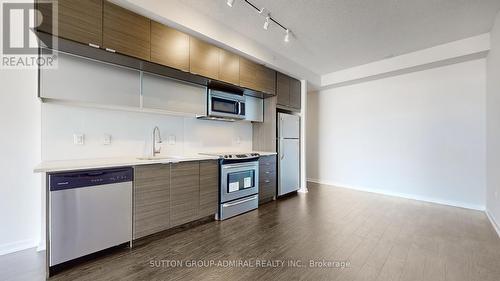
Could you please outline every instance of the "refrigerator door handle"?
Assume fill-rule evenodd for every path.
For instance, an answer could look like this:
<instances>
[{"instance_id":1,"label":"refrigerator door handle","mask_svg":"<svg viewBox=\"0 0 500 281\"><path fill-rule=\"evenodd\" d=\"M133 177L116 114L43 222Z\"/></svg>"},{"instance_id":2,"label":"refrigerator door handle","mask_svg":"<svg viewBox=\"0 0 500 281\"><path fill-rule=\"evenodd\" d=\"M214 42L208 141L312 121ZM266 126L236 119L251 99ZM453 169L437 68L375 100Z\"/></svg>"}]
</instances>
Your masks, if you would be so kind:
<instances>
[{"instance_id":1,"label":"refrigerator door handle","mask_svg":"<svg viewBox=\"0 0 500 281\"><path fill-rule=\"evenodd\" d=\"M284 138L280 138L280 160L283 160L285 156L284 154L283 139Z\"/></svg>"}]
</instances>

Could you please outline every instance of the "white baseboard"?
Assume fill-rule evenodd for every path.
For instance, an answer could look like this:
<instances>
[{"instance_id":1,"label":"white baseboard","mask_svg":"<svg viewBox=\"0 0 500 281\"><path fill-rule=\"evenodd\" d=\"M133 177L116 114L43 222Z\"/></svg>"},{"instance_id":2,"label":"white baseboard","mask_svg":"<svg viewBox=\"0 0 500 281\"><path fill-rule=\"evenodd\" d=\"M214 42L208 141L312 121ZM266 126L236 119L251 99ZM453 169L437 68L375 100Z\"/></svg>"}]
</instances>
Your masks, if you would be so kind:
<instances>
[{"instance_id":1,"label":"white baseboard","mask_svg":"<svg viewBox=\"0 0 500 281\"><path fill-rule=\"evenodd\" d=\"M31 240L27 239L29 240L22 240L10 243L0 245L0 256L28 249L37 247L38 243L37 241Z\"/></svg>"},{"instance_id":2,"label":"white baseboard","mask_svg":"<svg viewBox=\"0 0 500 281\"><path fill-rule=\"evenodd\" d=\"M500 229L499 225L492 214L487 210L485 212L489 220L496 232L499 237L500 237Z\"/></svg>"},{"instance_id":3,"label":"white baseboard","mask_svg":"<svg viewBox=\"0 0 500 281\"><path fill-rule=\"evenodd\" d=\"M429 197L411 194L392 192L380 189L374 188L360 187L348 185L340 183L336 183L317 179L308 178L307 181L320 184L343 188L373 193L390 196L398 197L415 200L451 206L482 211L485 211L485 206L465 203L461 202L445 200Z\"/></svg>"}]
</instances>

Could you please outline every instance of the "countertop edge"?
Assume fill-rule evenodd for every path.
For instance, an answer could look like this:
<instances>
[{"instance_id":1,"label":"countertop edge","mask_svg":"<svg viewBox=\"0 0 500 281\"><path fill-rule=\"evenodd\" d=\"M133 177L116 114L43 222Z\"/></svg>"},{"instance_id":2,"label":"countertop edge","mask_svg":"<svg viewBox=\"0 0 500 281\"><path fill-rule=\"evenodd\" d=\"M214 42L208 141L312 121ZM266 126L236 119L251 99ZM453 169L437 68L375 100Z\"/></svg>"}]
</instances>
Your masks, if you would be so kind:
<instances>
[{"instance_id":1,"label":"countertop edge","mask_svg":"<svg viewBox=\"0 0 500 281\"><path fill-rule=\"evenodd\" d=\"M164 159L152 160L141 160L134 157L118 158L107 158L83 159L48 161L42 162L33 169L33 173L51 173L84 170L119 167L136 166L158 164L168 164L173 163L194 161L213 160L221 159L216 156L202 155L198 155L170 158L166 155ZM254 151L254 153L258 153L262 156L266 156L277 155L277 152Z\"/></svg>"}]
</instances>

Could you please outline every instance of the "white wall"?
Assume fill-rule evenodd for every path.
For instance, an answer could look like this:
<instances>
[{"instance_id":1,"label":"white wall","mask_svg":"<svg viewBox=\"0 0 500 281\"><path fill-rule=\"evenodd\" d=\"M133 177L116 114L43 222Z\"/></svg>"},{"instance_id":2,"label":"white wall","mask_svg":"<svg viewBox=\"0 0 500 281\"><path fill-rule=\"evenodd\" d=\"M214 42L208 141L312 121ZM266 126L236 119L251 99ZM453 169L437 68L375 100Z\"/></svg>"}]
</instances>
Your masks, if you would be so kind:
<instances>
[{"instance_id":1,"label":"white wall","mask_svg":"<svg viewBox=\"0 0 500 281\"><path fill-rule=\"evenodd\" d=\"M480 209L485 209L485 114L485 87L486 71L485 58L447 66L323 91L309 95L308 160L308 178L315 181L418 199Z\"/></svg>"},{"instance_id":2,"label":"white wall","mask_svg":"<svg viewBox=\"0 0 500 281\"><path fill-rule=\"evenodd\" d=\"M499 231L500 219L500 12L496 18L495 24L491 32L491 50L487 59L487 152L488 150L487 159L487 210L490 216L496 223L497 231Z\"/></svg>"},{"instance_id":3,"label":"white wall","mask_svg":"<svg viewBox=\"0 0 500 281\"><path fill-rule=\"evenodd\" d=\"M44 103L42 107L42 157L44 161L56 160L112 157L139 156L151 154L150 153L153 126L159 126L163 141L161 155L189 155L209 151L250 151L252 147L252 126L250 122L236 122L232 123L200 120L194 118L180 117L135 112L119 111L62 105L58 104ZM73 145L73 133L85 134L85 145ZM112 145L103 145L104 134L112 135ZM175 136L175 144L169 144L168 139Z\"/></svg>"},{"instance_id":4,"label":"white wall","mask_svg":"<svg viewBox=\"0 0 500 281\"><path fill-rule=\"evenodd\" d=\"M40 160L40 105L36 97L37 75L36 70L0 69L0 83L1 87L0 96L0 169L3 175L0 187L0 255L19 250L38 246L41 226L41 201L40 176L33 173L33 168ZM0 31L3 27L1 19L0 21ZM0 5L5 1L1 0Z\"/></svg>"}]
</instances>

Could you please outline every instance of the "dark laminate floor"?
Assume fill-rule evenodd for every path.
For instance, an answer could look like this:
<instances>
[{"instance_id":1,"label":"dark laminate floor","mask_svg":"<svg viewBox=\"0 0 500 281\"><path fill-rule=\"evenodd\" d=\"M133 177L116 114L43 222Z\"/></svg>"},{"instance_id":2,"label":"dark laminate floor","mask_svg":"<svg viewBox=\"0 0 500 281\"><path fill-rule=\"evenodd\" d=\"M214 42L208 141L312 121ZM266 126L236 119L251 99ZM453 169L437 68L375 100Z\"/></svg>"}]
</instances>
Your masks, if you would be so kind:
<instances>
[{"instance_id":1,"label":"dark laminate floor","mask_svg":"<svg viewBox=\"0 0 500 281\"><path fill-rule=\"evenodd\" d=\"M262 206L256 211L222 222L212 222L153 242L131 250L127 250L84 264L55 276L51 280L288 280L451 280L500 280L500 240L489 223L484 213L475 211L343 189L310 184L310 193L300 194ZM17 254L0 257L0 280L43 280L43 256L37 256L31 252L22 252ZM302 260L302 267L289 266L285 261L284 266L271 267L231 267L224 264L213 266L189 267L191 261L211 262L247 261L249 266L255 266L257 259L267 261ZM349 267L344 269L331 267L315 268L310 267L310 260L319 261L324 259L331 261L349 261ZM184 264L167 264L167 260L179 261Z\"/></svg>"}]
</instances>

